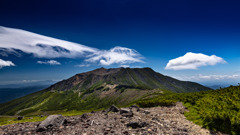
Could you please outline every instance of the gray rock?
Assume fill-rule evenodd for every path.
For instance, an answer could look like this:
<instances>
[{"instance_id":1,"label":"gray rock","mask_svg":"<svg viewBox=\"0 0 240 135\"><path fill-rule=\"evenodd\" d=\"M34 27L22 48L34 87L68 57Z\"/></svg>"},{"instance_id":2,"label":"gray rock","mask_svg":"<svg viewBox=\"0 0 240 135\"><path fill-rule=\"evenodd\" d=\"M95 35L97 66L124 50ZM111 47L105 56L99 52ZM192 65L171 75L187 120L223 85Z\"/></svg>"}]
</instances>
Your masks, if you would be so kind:
<instances>
[{"instance_id":1,"label":"gray rock","mask_svg":"<svg viewBox=\"0 0 240 135\"><path fill-rule=\"evenodd\" d=\"M120 114L126 113L130 113L132 111L128 108L120 108Z\"/></svg>"},{"instance_id":2,"label":"gray rock","mask_svg":"<svg viewBox=\"0 0 240 135\"><path fill-rule=\"evenodd\" d=\"M56 127L58 127L64 124L65 122L66 124L66 119L63 119L65 118L61 115L52 115L48 116L44 121L42 121L38 127L37 132L40 132L45 130L49 128Z\"/></svg>"},{"instance_id":3,"label":"gray rock","mask_svg":"<svg viewBox=\"0 0 240 135\"><path fill-rule=\"evenodd\" d=\"M118 108L114 105L112 105L108 110L107 112L111 112L109 111L114 112L119 112L119 108Z\"/></svg>"},{"instance_id":4,"label":"gray rock","mask_svg":"<svg viewBox=\"0 0 240 135\"><path fill-rule=\"evenodd\" d=\"M129 112L127 113L123 113L122 116L127 117L133 117L133 112Z\"/></svg>"}]
</instances>

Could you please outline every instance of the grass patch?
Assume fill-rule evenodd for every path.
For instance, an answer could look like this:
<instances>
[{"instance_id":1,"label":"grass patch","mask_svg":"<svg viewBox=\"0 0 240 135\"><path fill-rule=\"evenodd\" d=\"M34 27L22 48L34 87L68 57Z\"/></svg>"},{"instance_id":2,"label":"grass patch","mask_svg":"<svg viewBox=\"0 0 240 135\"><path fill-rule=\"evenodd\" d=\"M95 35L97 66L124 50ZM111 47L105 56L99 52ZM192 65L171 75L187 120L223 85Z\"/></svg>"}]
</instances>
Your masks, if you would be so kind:
<instances>
[{"instance_id":1,"label":"grass patch","mask_svg":"<svg viewBox=\"0 0 240 135\"><path fill-rule=\"evenodd\" d=\"M18 120L17 117L0 116L0 126L6 125L20 123L29 122L33 122L44 121L42 120L46 119L47 116L42 117L38 116L29 117L25 117L21 120Z\"/></svg>"}]
</instances>

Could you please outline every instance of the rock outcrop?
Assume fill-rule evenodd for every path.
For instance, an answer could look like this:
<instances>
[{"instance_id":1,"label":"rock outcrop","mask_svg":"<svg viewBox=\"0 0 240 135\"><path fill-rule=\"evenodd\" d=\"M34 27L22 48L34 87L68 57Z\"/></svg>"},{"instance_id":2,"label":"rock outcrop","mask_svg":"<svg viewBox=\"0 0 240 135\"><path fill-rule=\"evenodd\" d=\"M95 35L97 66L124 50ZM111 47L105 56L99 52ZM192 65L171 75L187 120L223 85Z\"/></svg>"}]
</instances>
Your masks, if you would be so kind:
<instances>
[{"instance_id":1,"label":"rock outcrop","mask_svg":"<svg viewBox=\"0 0 240 135\"><path fill-rule=\"evenodd\" d=\"M50 129L54 127L56 128L62 126L65 122L66 124L66 119L61 115L52 115L48 116L45 120L41 122L37 129L37 132L40 132L45 130Z\"/></svg>"}]
</instances>

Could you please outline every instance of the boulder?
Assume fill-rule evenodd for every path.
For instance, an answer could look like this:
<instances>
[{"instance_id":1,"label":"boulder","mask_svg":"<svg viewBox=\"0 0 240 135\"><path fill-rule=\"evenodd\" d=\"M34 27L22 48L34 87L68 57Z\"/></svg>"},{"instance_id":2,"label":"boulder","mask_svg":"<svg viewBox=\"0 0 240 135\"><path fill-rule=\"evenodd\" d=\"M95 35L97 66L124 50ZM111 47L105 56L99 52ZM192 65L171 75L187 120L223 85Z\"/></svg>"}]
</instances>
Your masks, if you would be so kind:
<instances>
[{"instance_id":1,"label":"boulder","mask_svg":"<svg viewBox=\"0 0 240 135\"><path fill-rule=\"evenodd\" d=\"M52 115L48 116L44 121L42 121L38 127L37 132L40 132L50 128L56 127L60 127L61 126L65 123L66 123L66 119L63 119L65 118L61 115Z\"/></svg>"},{"instance_id":2,"label":"boulder","mask_svg":"<svg viewBox=\"0 0 240 135\"><path fill-rule=\"evenodd\" d=\"M119 108L118 108L114 105L112 105L108 110L107 112L119 112Z\"/></svg>"},{"instance_id":3,"label":"boulder","mask_svg":"<svg viewBox=\"0 0 240 135\"><path fill-rule=\"evenodd\" d=\"M120 108L120 114L126 113L130 113L132 111L128 108Z\"/></svg>"}]
</instances>

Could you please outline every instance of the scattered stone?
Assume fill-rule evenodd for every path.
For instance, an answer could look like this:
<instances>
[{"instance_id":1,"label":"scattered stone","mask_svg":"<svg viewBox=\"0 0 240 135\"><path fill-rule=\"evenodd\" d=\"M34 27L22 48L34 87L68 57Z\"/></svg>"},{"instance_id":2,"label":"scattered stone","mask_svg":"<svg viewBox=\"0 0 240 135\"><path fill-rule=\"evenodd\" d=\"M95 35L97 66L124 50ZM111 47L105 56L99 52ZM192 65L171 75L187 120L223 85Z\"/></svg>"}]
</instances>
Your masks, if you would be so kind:
<instances>
[{"instance_id":1,"label":"scattered stone","mask_svg":"<svg viewBox=\"0 0 240 135\"><path fill-rule=\"evenodd\" d=\"M63 117L68 121L60 126L55 126L51 124L44 126L43 130L35 131L40 128L40 125L44 122L34 122L20 123L9 125L0 126L0 135L20 135L18 134L26 135L30 134L59 135L78 134L76 135L101 135L105 134L110 135L140 135L138 134L147 135L155 135L159 134L164 135L211 135L224 135L222 134L213 132L205 129L187 120L185 116L181 114L180 110L184 110L184 106L178 102L176 106L166 107L160 107L144 108L149 112L147 116L145 110L140 108L140 112L137 112L135 107L129 108L131 112L120 114L120 110L118 111L119 113L108 113L100 111L97 111L93 113L87 113L82 115L74 116L69 116ZM125 110L129 111L128 108Z\"/></svg>"},{"instance_id":2,"label":"scattered stone","mask_svg":"<svg viewBox=\"0 0 240 135\"><path fill-rule=\"evenodd\" d=\"M112 129L110 128L106 128L105 131L110 131Z\"/></svg>"},{"instance_id":3,"label":"scattered stone","mask_svg":"<svg viewBox=\"0 0 240 135\"><path fill-rule=\"evenodd\" d=\"M125 117L133 117L133 112L129 112L127 113L123 113L122 116Z\"/></svg>"},{"instance_id":4,"label":"scattered stone","mask_svg":"<svg viewBox=\"0 0 240 135\"><path fill-rule=\"evenodd\" d=\"M49 128L55 127L59 127L65 123L66 123L66 119L63 119L65 118L61 115L52 115L48 116L44 121L42 121L38 127L37 132L40 132L45 130Z\"/></svg>"},{"instance_id":5,"label":"scattered stone","mask_svg":"<svg viewBox=\"0 0 240 135\"><path fill-rule=\"evenodd\" d=\"M88 118L88 114L85 113L81 115L81 119L87 119Z\"/></svg>"},{"instance_id":6,"label":"scattered stone","mask_svg":"<svg viewBox=\"0 0 240 135\"><path fill-rule=\"evenodd\" d=\"M108 110L107 112L119 112L119 108L118 108L114 105L112 105Z\"/></svg>"},{"instance_id":7,"label":"scattered stone","mask_svg":"<svg viewBox=\"0 0 240 135\"><path fill-rule=\"evenodd\" d=\"M136 111L140 111L140 108L136 105L132 105L130 107L132 108L136 108Z\"/></svg>"},{"instance_id":8,"label":"scattered stone","mask_svg":"<svg viewBox=\"0 0 240 135\"><path fill-rule=\"evenodd\" d=\"M145 115L146 114L150 114L150 112L146 110L144 110Z\"/></svg>"},{"instance_id":9,"label":"scattered stone","mask_svg":"<svg viewBox=\"0 0 240 135\"><path fill-rule=\"evenodd\" d=\"M139 128L140 128L144 127L148 125L146 122L131 122L127 124L127 127L130 127L134 129Z\"/></svg>"}]
</instances>

